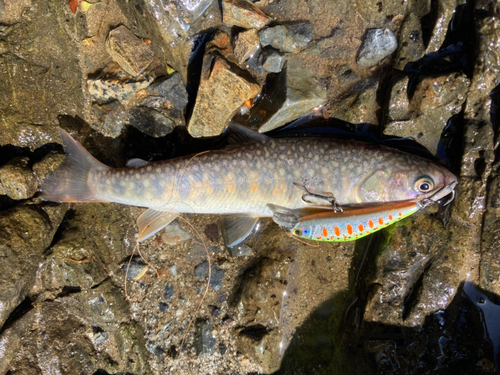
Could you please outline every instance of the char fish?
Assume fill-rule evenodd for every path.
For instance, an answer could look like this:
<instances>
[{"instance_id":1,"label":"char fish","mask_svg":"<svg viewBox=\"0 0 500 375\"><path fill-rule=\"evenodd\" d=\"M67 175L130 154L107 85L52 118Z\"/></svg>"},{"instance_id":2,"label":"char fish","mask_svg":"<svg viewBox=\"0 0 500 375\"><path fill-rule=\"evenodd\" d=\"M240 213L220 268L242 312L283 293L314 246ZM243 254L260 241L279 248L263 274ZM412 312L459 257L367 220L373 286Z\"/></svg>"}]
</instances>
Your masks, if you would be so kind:
<instances>
[{"instance_id":1,"label":"char fish","mask_svg":"<svg viewBox=\"0 0 500 375\"><path fill-rule=\"evenodd\" d=\"M138 220L139 240L146 239L167 225L181 213L224 214L234 218L228 225L228 245L236 245L251 232L259 217L273 216L273 211L266 205L271 204L294 209L302 208L310 205L303 197L304 191L296 186L300 186L315 194L335 197L336 202L341 205L425 199L457 179L444 167L425 159L381 146L352 141L312 138L273 139L259 133L232 126L250 140L240 145L159 162L148 162L135 159L125 168L111 168L99 162L79 143L62 129L60 133L67 158L62 167L46 180L42 187L42 199L60 202L113 202L149 208Z\"/></svg>"}]
</instances>

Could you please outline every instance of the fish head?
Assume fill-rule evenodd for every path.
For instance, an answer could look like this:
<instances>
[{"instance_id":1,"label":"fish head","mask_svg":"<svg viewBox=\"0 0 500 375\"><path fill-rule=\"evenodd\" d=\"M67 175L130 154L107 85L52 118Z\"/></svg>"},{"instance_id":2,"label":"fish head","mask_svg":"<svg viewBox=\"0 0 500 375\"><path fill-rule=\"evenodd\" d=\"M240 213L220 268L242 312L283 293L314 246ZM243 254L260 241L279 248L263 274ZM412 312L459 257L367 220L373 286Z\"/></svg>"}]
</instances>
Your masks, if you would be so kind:
<instances>
[{"instance_id":1,"label":"fish head","mask_svg":"<svg viewBox=\"0 0 500 375\"><path fill-rule=\"evenodd\" d=\"M359 193L361 201L383 202L409 200L419 200L431 197L437 192L452 183L457 181L457 177L443 166L419 157L404 154L399 156L398 160L390 159L382 163L369 174L361 186Z\"/></svg>"}]
</instances>

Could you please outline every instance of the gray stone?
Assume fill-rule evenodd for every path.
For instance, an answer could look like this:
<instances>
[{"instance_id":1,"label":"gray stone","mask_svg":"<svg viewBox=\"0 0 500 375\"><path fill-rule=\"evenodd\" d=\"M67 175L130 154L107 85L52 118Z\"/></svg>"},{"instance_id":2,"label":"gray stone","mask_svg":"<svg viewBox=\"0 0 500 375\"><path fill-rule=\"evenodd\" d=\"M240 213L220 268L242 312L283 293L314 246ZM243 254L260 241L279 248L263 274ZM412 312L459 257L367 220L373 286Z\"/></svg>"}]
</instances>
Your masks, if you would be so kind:
<instances>
[{"instance_id":1,"label":"gray stone","mask_svg":"<svg viewBox=\"0 0 500 375\"><path fill-rule=\"evenodd\" d=\"M211 271L210 286L214 289L212 290L219 291L222 287L223 279L225 274L224 270L215 265L216 266L213 266Z\"/></svg>"},{"instance_id":2,"label":"gray stone","mask_svg":"<svg viewBox=\"0 0 500 375\"><path fill-rule=\"evenodd\" d=\"M148 93L161 96L165 98L172 103L175 108L179 110L184 110L188 102L188 95L179 73L174 73L173 75L167 78L156 81L148 87Z\"/></svg>"},{"instance_id":3,"label":"gray stone","mask_svg":"<svg viewBox=\"0 0 500 375\"><path fill-rule=\"evenodd\" d=\"M272 19L254 5L246 0L222 0L223 22L226 26L236 26L247 29L261 29L267 25Z\"/></svg>"},{"instance_id":4,"label":"gray stone","mask_svg":"<svg viewBox=\"0 0 500 375\"><path fill-rule=\"evenodd\" d=\"M14 200L27 199L34 195L38 188L38 182L28 164L30 159L26 157L16 157L0 168L0 182L7 196Z\"/></svg>"},{"instance_id":5,"label":"gray stone","mask_svg":"<svg viewBox=\"0 0 500 375\"><path fill-rule=\"evenodd\" d=\"M260 56L262 63L263 69L271 73L280 73L283 68L286 61L286 57L280 52L273 49L266 49L262 51Z\"/></svg>"},{"instance_id":6,"label":"gray stone","mask_svg":"<svg viewBox=\"0 0 500 375\"><path fill-rule=\"evenodd\" d=\"M175 285L169 282L165 287L163 297L166 301L168 301L172 300L175 291L174 286Z\"/></svg>"},{"instance_id":7,"label":"gray stone","mask_svg":"<svg viewBox=\"0 0 500 375\"><path fill-rule=\"evenodd\" d=\"M216 341L211 332L212 328L210 321L203 321L197 324L197 330L194 342L195 351L198 356L203 355L209 355L213 353L215 349Z\"/></svg>"},{"instance_id":8,"label":"gray stone","mask_svg":"<svg viewBox=\"0 0 500 375\"><path fill-rule=\"evenodd\" d=\"M286 27L282 25L278 25L278 26L266 28L260 31L259 34L260 41L263 46L270 46L274 48L285 52L296 53L301 49L301 45L295 40Z\"/></svg>"},{"instance_id":9,"label":"gray stone","mask_svg":"<svg viewBox=\"0 0 500 375\"><path fill-rule=\"evenodd\" d=\"M312 41L314 34L314 24L307 22L302 23L297 23L289 24L285 25L291 35L299 45L303 47L308 45Z\"/></svg>"},{"instance_id":10,"label":"gray stone","mask_svg":"<svg viewBox=\"0 0 500 375\"><path fill-rule=\"evenodd\" d=\"M106 50L110 55L126 72L134 77L138 76L141 74L150 66L154 59L154 53L149 45L142 40L138 38L126 27L122 25L110 31L106 43Z\"/></svg>"},{"instance_id":11,"label":"gray stone","mask_svg":"<svg viewBox=\"0 0 500 375\"><path fill-rule=\"evenodd\" d=\"M246 115L239 115L235 117L235 121L250 127L260 126L259 131L266 132L279 127L294 120L310 113L312 109L323 105L326 101L326 89L318 84L317 80L311 75L310 71L299 58L293 58L290 56L284 69L277 76L273 77L258 103L254 105Z\"/></svg>"},{"instance_id":12,"label":"gray stone","mask_svg":"<svg viewBox=\"0 0 500 375\"><path fill-rule=\"evenodd\" d=\"M357 64L361 67L371 67L376 65L385 58L390 55L396 50L398 45L397 40L393 33L389 29L385 28L383 29L372 29L368 31L358 53Z\"/></svg>"},{"instance_id":13,"label":"gray stone","mask_svg":"<svg viewBox=\"0 0 500 375\"><path fill-rule=\"evenodd\" d=\"M124 271L128 280L139 280L147 271L149 267L146 264L140 257L134 257L131 262L127 260L123 267L123 271Z\"/></svg>"},{"instance_id":14,"label":"gray stone","mask_svg":"<svg viewBox=\"0 0 500 375\"><path fill-rule=\"evenodd\" d=\"M93 112L98 119L98 122L93 124L93 128L108 137L115 138L121 134L124 128L129 122L129 115L121 103L116 100L111 101L111 102L101 105L94 103L92 107Z\"/></svg>"},{"instance_id":15,"label":"gray stone","mask_svg":"<svg viewBox=\"0 0 500 375\"><path fill-rule=\"evenodd\" d=\"M359 92L354 92L341 100L339 104L336 107L332 115L341 120L354 124L371 124L378 125L378 120L376 116L378 107L377 100L377 92L378 86L374 85Z\"/></svg>"},{"instance_id":16,"label":"gray stone","mask_svg":"<svg viewBox=\"0 0 500 375\"><path fill-rule=\"evenodd\" d=\"M104 104L116 99L125 106L141 90L146 89L153 82L154 78L151 76L146 76L140 79L135 79L121 69L117 63L111 63L102 72L97 79L89 79L87 82L89 93L98 104Z\"/></svg>"},{"instance_id":17,"label":"gray stone","mask_svg":"<svg viewBox=\"0 0 500 375\"><path fill-rule=\"evenodd\" d=\"M241 66L243 66L244 62L253 56L259 51L260 47L259 37L257 31L253 29L241 32L235 37L234 46L234 54L236 59Z\"/></svg>"},{"instance_id":18,"label":"gray stone","mask_svg":"<svg viewBox=\"0 0 500 375\"><path fill-rule=\"evenodd\" d=\"M208 273L209 268L209 264L208 261L206 261L196 266L194 271L195 275L195 277L201 280L203 280Z\"/></svg>"},{"instance_id":19,"label":"gray stone","mask_svg":"<svg viewBox=\"0 0 500 375\"><path fill-rule=\"evenodd\" d=\"M176 125L172 120L166 117L159 112L153 109L145 107L137 107L132 109L129 111L130 117L130 125L134 127L145 134L156 138L165 136L173 131Z\"/></svg>"}]
</instances>

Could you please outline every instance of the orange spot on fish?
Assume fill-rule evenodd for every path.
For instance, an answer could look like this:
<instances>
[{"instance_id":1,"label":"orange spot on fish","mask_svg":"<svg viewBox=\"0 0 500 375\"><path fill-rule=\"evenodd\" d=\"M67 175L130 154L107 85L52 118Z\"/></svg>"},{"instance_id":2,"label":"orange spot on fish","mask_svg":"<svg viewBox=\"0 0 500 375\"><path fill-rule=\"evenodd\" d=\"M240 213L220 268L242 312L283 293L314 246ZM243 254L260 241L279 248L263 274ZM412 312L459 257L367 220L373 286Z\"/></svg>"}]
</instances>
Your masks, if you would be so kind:
<instances>
[{"instance_id":1,"label":"orange spot on fish","mask_svg":"<svg viewBox=\"0 0 500 375\"><path fill-rule=\"evenodd\" d=\"M358 228L360 233L361 232L364 230L364 226L361 224L359 224Z\"/></svg>"},{"instance_id":2,"label":"orange spot on fish","mask_svg":"<svg viewBox=\"0 0 500 375\"><path fill-rule=\"evenodd\" d=\"M276 195L275 196L279 194L279 190L277 189L273 189L272 193L274 194L272 195Z\"/></svg>"},{"instance_id":3,"label":"orange spot on fish","mask_svg":"<svg viewBox=\"0 0 500 375\"><path fill-rule=\"evenodd\" d=\"M250 187L252 192L254 192L258 191L259 188L258 185L251 185L251 187Z\"/></svg>"},{"instance_id":4,"label":"orange spot on fish","mask_svg":"<svg viewBox=\"0 0 500 375\"><path fill-rule=\"evenodd\" d=\"M353 229L351 225L349 224L347 224L346 229L347 227L347 231L349 235L352 235L353 231Z\"/></svg>"},{"instance_id":5,"label":"orange spot on fish","mask_svg":"<svg viewBox=\"0 0 500 375\"><path fill-rule=\"evenodd\" d=\"M339 227L334 227L334 231L336 236L340 237L340 231Z\"/></svg>"},{"instance_id":6,"label":"orange spot on fish","mask_svg":"<svg viewBox=\"0 0 500 375\"><path fill-rule=\"evenodd\" d=\"M393 220L393 216L391 215L388 216L390 221L392 221Z\"/></svg>"},{"instance_id":7,"label":"orange spot on fish","mask_svg":"<svg viewBox=\"0 0 500 375\"><path fill-rule=\"evenodd\" d=\"M382 218L380 217L378 220L379 224L382 225L384 224L382 223L384 223Z\"/></svg>"},{"instance_id":8,"label":"orange spot on fish","mask_svg":"<svg viewBox=\"0 0 500 375\"><path fill-rule=\"evenodd\" d=\"M324 237L327 237L328 236L328 232L326 228L322 228L322 232Z\"/></svg>"},{"instance_id":9,"label":"orange spot on fish","mask_svg":"<svg viewBox=\"0 0 500 375\"><path fill-rule=\"evenodd\" d=\"M333 240L335 238L332 236L329 238Z\"/></svg>"},{"instance_id":10,"label":"orange spot on fish","mask_svg":"<svg viewBox=\"0 0 500 375\"><path fill-rule=\"evenodd\" d=\"M344 239L347 239L347 236L344 236Z\"/></svg>"},{"instance_id":11,"label":"orange spot on fish","mask_svg":"<svg viewBox=\"0 0 500 375\"><path fill-rule=\"evenodd\" d=\"M370 228L373 228L374 224L372 220L369 220L368 225L369 223Z\"/></svg>"},{"instance_id":12,"label":"orange spot on fish","mask_svg":"<svg viewBox=\"0 0 500 375\"><path fill-rule=\"evenodd\" d=\"M319 235L318 240L321 240L323 238L320 236Z\"/></svg>"},{"instance_id":13,"label":"orange spot on fish","mask_svg":"<svg viewBox=\"0 0 500 375\"><path fill-rule=\"evenodd\" d=\"M233 185L232 185L230 186L229 186L227 190L229 194L230 193L235 193L236 189L237 188Z\"/></svg>"}]
</instances>

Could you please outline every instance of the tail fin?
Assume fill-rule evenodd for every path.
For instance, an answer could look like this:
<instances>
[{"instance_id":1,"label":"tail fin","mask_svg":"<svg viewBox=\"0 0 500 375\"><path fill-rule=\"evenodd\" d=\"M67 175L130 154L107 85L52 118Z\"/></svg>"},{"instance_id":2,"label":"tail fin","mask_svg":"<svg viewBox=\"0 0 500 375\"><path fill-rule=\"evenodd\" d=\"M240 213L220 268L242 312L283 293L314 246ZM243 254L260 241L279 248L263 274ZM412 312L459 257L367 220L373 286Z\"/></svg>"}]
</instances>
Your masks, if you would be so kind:
<instances>
[{"instance_id":1,"label":"tail fin","mask_svg":"<svg viewBox=\"0 0 500 375\"><path fill-rule=\"evenodd\" d=\"M61 168L56 171L42 183L42 192L41 199L59 202L108 201L106 199L102 199L97 196L88 182L88 177L90 172L106 170L110 168L97 160L78 142L73 139L68 133L61 129L59 131L67 158Z\"/></svg>"}]
</instances>

